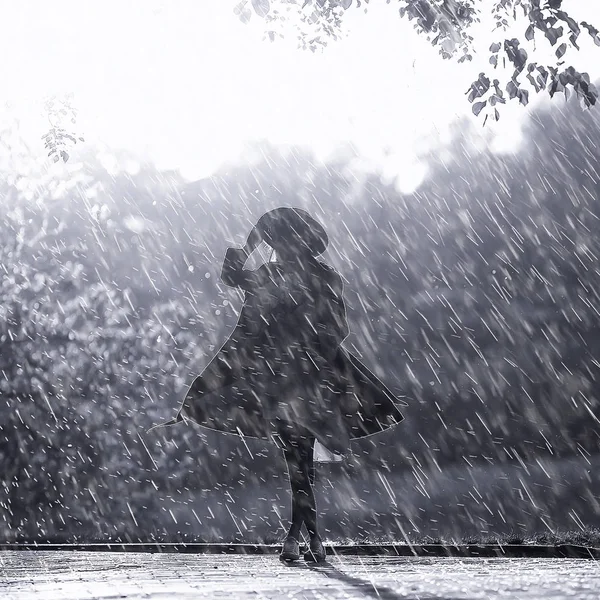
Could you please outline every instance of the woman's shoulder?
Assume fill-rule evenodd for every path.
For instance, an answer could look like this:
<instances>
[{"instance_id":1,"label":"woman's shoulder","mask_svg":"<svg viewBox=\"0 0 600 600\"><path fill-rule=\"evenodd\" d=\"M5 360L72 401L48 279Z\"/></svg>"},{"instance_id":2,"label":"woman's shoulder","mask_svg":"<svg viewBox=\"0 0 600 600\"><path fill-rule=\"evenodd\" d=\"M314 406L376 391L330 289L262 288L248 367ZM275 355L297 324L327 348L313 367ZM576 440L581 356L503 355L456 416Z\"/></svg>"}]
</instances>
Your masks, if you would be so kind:
<instances>
[{"instance_id":1,"label":"woman's shoulder","mask_svg":"<svg viewBox=\"0 0 600 600\"><path fill-rule=\"evenodd\" d=\"M317 261L322 273L325 280L331 287L336 288L342 287L343 283L342 277L338 271L332 266L322 261Z\"/></svg>"},{"instance_id":2,"label":"woman's shoulder","mask_svg":"<svg viewBox=\"0 0 600 600\"><path fill-rule=\"evenodd\" d=\"M325 275L330 278L337 281L342 279L342 277L335 268L319 259L317 262Z\"/></svg>"},{"instance_id":3,"label":"woman's shoulder","mask_svg":"<svg viewBox=\"0 0 600 600\"><path fill-rule=\"evenodd\" d=\"M318 260L316 261L319 266L324 272L333 276L337 275L338 276L340 275L339 274L335 268L327 263L323 261Z\"/></svg>"}]
</instances>

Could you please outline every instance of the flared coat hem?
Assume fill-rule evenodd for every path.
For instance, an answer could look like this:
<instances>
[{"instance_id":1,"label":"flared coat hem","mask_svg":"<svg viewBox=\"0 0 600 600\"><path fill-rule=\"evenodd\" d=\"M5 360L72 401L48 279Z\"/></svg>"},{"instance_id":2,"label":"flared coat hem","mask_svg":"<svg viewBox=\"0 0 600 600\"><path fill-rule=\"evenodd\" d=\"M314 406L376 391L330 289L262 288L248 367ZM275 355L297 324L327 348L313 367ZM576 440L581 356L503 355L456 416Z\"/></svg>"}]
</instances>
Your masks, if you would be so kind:
<instances>
[{"instance_id":1,"label":"flared coat hem","mask_svg":"<svg viewBox=\"0 0 600 600\"><path fill-rule=\"evenodd\" d=\"M319 386L320 401L316 402L314 411L305 411L301 415L286 414L285 409L289 404L289 398L282 396L279 403L284 409L278 412L272 402L264 402L265 390L269 387L269 397L280 392L274 378L242 378L202 395L195 393L205 374L200 375L189 388L176 419L169 424L183 420L190 420L205 428L242 437L261 439L282 446L277 440L281 428L297 425L308 431L329 451L342 456L348 453L350 440L366 438L385 431L405 420L398 407L407 404L398 398L353 354L340 347L333 361L333 371L344 374L345 386Z\"/></svg>"}]
</instances>

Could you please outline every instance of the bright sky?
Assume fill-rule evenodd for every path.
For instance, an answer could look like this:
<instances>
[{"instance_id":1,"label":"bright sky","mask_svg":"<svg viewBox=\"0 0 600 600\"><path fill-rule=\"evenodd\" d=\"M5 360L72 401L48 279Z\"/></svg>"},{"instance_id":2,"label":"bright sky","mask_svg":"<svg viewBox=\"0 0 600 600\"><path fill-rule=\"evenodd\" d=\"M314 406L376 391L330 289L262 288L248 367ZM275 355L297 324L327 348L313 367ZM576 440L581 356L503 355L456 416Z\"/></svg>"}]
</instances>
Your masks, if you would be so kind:
<instances>
[{"instance_id":1,"label":"bright sky","mask_svg":"<svg viewBox=\"0 0 600 600\"><path fill-rule=\"evenodd\" d=\"M301 52L292 44L262 42L254 14L251 25L242 25L234 14L232 0L90 0L22 1L0 0L0 82L0 106L10 101L24 131L36 145L47 127L41 102L46 95L73 92L79 112L79 128L89 141L98 140L114 148L121 147L155 161L159 167L179 168L190 180L207 175L224 161L238 155L245 142L263 137L275 143L307 144L322 157L339 143L350 139L368 159L398 173L399 187L415 188L421 177L415 155L423 146L426 133L437 129L442 135L457 116L471 113L464 92L488 60L486 54L478 58L481 64L445 61L398 16L396 3L371 6L368 16L353 10L347 24L351 34L322 53ZM520 125L527 112L512 102L504 110L500 126L493 130L499 150L518 143ZM575 65L597 77L600 49L585 40L582 53L574 53ZM600 27L600 9L595 3L572 0L565 5ZM392 153L383 163L382 148L388 147Z\"/></svg>"}]
</instances>

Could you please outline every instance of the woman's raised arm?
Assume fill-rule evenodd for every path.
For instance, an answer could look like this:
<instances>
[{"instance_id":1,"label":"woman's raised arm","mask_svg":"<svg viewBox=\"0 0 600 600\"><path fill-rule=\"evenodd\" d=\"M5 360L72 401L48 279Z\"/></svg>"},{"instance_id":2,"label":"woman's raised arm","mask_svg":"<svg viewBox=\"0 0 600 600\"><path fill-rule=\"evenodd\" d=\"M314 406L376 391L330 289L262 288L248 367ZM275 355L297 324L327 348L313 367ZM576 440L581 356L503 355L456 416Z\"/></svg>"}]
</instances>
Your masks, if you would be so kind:
<instances>
[{"instance_id":1,"label":"woman's raised arm","mask_svg":"<svg viewBox=\"0 0 600 600\"><path fill-rule=\"evenodd\" d=\"M247 291L252 289L262 284L263 276L259 269L255 271L247 270L243 268L247 260L254 250L261 243L262 238L255 226L250 233L244 247L240 248L231 247L227 249L221 273L221 279L224 284L233 287L239 287Z\"/></svg>"}]
</instances>

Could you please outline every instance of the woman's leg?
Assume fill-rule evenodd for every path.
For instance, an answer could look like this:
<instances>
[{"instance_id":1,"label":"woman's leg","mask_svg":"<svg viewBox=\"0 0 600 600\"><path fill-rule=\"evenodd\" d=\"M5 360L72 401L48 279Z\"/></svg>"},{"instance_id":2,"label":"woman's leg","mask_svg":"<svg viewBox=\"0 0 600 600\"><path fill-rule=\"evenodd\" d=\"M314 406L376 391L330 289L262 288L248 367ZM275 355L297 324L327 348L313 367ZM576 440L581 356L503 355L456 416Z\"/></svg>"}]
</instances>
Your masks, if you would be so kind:
<instances>
[{"instance_id":1,"label":"woman's leg","mask_svg":"<svg viewBox=\"0 0 600 600\"><path fill-rule=\"evenodd\" d=\"M304 522L304 517L303 512L297 501L294 491L294 487L291 481L291 471L293 467L291 465L293 461L289 460L289 458L286 454L286 459L288 466L288 471L290 474L290 483L292 491L292 511L290 529L289 527L288 536L300 541L301 530Z\"/></svg>"},{"instance_id":2,"label":"woman's leg","mask_svg":"<svg viewBox=\"0 0 600 600\"><path fill-rule=\"evenodd\" d=\"M316 478L316 471L314 461L314 450L315 438L313 438L310 446L309 457L309 479L311 486L315 487L314 486Z\"/></svg>"},{"instance_id":3,"label":"woman's leg","mask_svg":"<svg viewBox=\"0 0 600 600\"><path fill-rule=\"evenodd\" d=\"M284 453L287 463L292 495L292 521L288 535L299 540L302 524L304 523L311 538L318 535L316 504L312 483L314 479L313 449L315 440L313 436L299 435L284 435Z\"/></svg>"}]
</instances>

